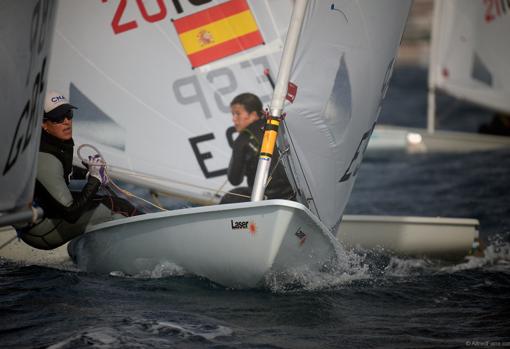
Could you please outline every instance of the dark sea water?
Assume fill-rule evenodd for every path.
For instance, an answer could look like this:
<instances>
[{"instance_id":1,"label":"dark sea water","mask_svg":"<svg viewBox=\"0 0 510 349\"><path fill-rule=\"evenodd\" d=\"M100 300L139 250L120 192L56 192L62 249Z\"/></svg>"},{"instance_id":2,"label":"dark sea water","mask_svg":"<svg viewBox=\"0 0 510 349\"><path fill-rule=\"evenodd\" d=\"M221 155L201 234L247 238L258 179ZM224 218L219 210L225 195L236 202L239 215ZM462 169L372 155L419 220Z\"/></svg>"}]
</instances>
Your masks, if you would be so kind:
<instances>
[{"instance_id":1,"label":"dark sea water","mask_svg":"<svg viewBox=\"0 0 510 349\"><path fill-rule=\"evenodd\" d=\"M365 252L361 254L347 253L338 271L323 275L300 275L290 282L269 278L263 288L247 290L229 290L203 279L183 274L162 266L150 275L129 277L91 274L76 271L73 267L24 266L0 260L0 348L433 348L510 347L510 150L464 154L440 154L368 153L363 163L346 213L436 216L476 218L480 220L480 234L487 247L484 258L469 257L456 263L425 259L406 259ZM425 102L426 70L401 67L396 70L380 122L419 127L425 126ZM450 107L452 115L465 115L465 121L442 119L441 124L448 129L476 130L478 123L486 121L491 115L472 106L458 105Z\"/></svg>"}]
</instances>

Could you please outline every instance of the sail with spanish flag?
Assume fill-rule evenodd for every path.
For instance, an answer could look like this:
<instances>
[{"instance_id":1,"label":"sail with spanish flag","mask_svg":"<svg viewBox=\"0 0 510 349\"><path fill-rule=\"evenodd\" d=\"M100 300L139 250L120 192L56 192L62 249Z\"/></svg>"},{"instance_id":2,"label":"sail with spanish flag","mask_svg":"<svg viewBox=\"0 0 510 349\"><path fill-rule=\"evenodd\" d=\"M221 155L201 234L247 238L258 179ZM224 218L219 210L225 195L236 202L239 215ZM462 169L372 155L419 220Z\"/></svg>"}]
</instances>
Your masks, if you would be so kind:
<instances>
[{"instance_id":1,"label":"sail with spanish flag","mask_svg":"<svg viewBox=\"0 0 510 349\"><path fill-rule=\"evenodd\" d=\"M249 0L182 1L182 13L169 1L125 2L105 2L71 0L59 2L52 60L49 67L48 84L54 89L68 94L71 102L79 107L74 123L74 142L95 144L108 161L110 172L120 179L204 204L216 202L221 195L232 188L226 177L233 141L236 137L229 104L237 94L249 91L259 96L264 106L270 103L273 90L264 70L268 69L275 78L284 48L278 45L285 40L294 3L290 0L265 1ZM280 149L289 149L282 160L290 169L300 191L299 199L332 230L338 223L352 188L361 159L385 92L400 37L411 2L402 0L371 1L367 0L330 2L315 0L309 3L311 16L305 16L304 28L291 79L300 88L294 103L288 106L284 139L300 139L300 143L283 143ZM219 38L215 27L228 19L223 28L235 27L232 23L249 24L248 19L235 20L236 16L247 14L254 19L245 31L228 32L230 39ZM187 45L186 34L191 41L202 31L211 42L202 46L197 43L193 52ZM265 44L249 48L241 38L254 32ZM227 49L232 42L239 44L237 54ZM191 66L190 59L200 55L203 61Z\"/></svg>"},{"instance_id":2,"label":"sail with spanish flag","mask_svg":"<svg viewBox=\"0 0 510 349\"><path fill-rule=\"evenodd\" d=\"M176 30L182 45L188 57L193 68L195 68L264 43L263 39L253 15L246 0L232 0L178 19L173 21Z\"/></svg>"}]
</instances>

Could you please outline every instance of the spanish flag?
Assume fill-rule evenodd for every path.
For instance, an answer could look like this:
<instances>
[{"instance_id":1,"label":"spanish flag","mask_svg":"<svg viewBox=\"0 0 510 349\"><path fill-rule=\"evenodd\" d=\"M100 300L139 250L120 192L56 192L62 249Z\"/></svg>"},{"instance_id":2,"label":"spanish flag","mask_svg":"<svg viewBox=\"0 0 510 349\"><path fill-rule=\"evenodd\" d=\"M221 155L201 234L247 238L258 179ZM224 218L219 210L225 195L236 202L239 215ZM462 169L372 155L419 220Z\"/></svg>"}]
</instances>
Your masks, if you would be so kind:
<instances>
[{"instance_id":1,"label":"spanish flag","mask_svg":"<svg viewBox=\"0 0 510 349\"><path fill-rule=\"evenodd\" d=\"M179 19L173 21L180 40L193 68L200 66L258 45L263 43L263 39L248 5L246 0L231 0Z\"/></svg>"}]
</instances>

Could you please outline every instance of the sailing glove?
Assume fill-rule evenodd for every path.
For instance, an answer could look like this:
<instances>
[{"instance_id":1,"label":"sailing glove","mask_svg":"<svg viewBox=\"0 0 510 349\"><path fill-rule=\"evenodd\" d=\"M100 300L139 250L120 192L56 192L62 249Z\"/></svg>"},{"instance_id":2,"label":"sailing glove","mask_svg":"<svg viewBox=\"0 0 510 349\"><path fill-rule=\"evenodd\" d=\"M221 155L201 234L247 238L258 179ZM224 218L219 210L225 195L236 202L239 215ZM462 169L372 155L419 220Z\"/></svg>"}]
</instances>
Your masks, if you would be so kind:
<instances>
[{"instance_id":1,"label":"sailing glove","mask_svg":"<svg viewBox=\"0 0 510 349\"><path fill-rule=\"evenodd\" d=\"M89 161L88 160L89 175L96 178L97 179L101 182L101 185L105 185L109 182L109 178L107 173L106 164L106 163L103 158L99 155L94 155L96 156L90 156L88 157Z\"/></svg>"}]
</instances>

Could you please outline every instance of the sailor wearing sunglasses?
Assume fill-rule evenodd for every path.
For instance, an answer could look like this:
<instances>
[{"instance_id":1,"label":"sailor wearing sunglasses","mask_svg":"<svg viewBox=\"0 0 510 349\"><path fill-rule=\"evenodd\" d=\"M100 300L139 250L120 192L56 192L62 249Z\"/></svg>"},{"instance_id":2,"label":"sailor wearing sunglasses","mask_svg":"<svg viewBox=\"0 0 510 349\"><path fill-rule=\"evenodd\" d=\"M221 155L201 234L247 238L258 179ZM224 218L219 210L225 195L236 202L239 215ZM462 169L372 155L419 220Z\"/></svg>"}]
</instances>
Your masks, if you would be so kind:
<instances>
[{"instance_id":1,"label":"sailor wearing sunglasses","mask_svg":"<svg viewBox=\"0 0 510 349\"><path fill-rule=\"evenodd\" d=\"M59 92L48 92L45 98L41 140L38 157L38 161L34 199L34 206L40 206L44 209L45 218L29 226L21 227L16 227L21 239L31 246L41 249L52 249L64 244L84 232L87 225L100 223L119 217L97 199L96 195L101 185L108 181L105 171L105 161L99 157L91 158L88 165L87 181L81 192L70 192L69 186L73 170L72 162L73 158L74 144L72 136L73 126L73 110L77 109Z\"/></svg>"}]
</instances>

